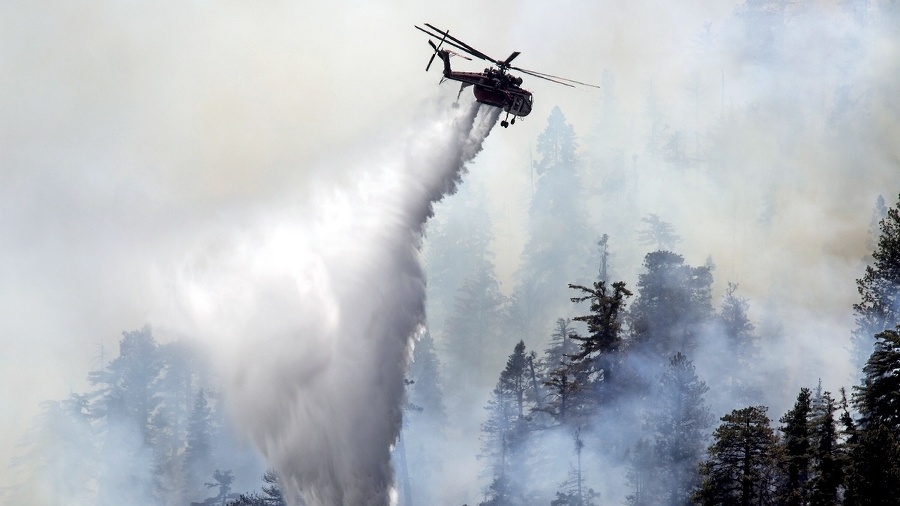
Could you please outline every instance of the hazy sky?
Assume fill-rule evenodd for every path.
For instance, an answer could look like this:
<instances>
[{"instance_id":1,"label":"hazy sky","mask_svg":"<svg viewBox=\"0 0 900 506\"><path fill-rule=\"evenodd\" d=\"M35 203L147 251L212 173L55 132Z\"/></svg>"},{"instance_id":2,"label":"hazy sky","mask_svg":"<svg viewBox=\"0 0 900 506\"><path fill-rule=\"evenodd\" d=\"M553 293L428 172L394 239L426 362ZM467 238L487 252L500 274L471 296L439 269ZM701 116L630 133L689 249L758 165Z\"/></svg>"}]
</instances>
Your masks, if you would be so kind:
<instances>
[{"instance_id":1,"label":"hazy sky","mask_svg":"<svg viewBox=\"0 0 900 506\"><path fill-rule=\"evenodd\" d=\"M599 84L603 69L614 71L622 106L637 112L651 78L665 100L677 101L687 74L698 69L691 62L706 22L722 38L735 2L594 2L356 1L292 2L95 0L31 2L1 0L0 15L0 329L5 348L0 361L0 457L4 461L42 402L85 389L85 374L99 358L115 356L121 332L151 324L169 309L173 274L191 253L197 237L216 229L243 226L250 215L273 201L302 200L326 181L340 181L341 163L349 153L362 153L416 116L430 97L456 94L452 82L438 89L439 71L424 72L430 49L413 24L432 22L498 59L521 50L517 65ZM893 205L898 189L898 110L878 107L897 87L889 77L900 75L897 43L876 33L863 42L869 50L855 77L858 89L868 83L885 83L872 98L879 114L859 127L861 134L823 150L820 132L806 132L787 163L782 163L771 132L791 125L734 125L723 133L746 151L724 174L684 181L663 173L642 197L645 211L665 214L680 228L689 262L696 264L713 253L725 273L733 273L751 298L771 293L775 277L814 287L782 294L796 314L829 327L820 314L853 300L852 280L862 253L871 205L879 192ZM514 221L532 145L553 106L559 104L578 132L588 130L598 95L529 79L525 85L536 94L532 116L508 129L493 132L473 170L482 183L495 190L494 211ZM779 93L737 61L713 59L711 82L723 83L707 100L737 108ZM816 64L829 48L799 37L794 43L813 55L792 63L797 85L812 104L827 108L833 96L816 97L818 82L833 82ZM774 244L764 250L732 254L763 239L756 229L758 199L768 192L780 205ZM513 252L523 240L520 224L511 222L502 238ZM754 280L753 272L778 264L775 275ZM482 63L454 61L463 70L481 70ZM826 21L834 3L816 4ZM515 267L505 262L498 269L508 275ZM0 486L9 481L0 471Z\"/></svg>"}]
</instances>

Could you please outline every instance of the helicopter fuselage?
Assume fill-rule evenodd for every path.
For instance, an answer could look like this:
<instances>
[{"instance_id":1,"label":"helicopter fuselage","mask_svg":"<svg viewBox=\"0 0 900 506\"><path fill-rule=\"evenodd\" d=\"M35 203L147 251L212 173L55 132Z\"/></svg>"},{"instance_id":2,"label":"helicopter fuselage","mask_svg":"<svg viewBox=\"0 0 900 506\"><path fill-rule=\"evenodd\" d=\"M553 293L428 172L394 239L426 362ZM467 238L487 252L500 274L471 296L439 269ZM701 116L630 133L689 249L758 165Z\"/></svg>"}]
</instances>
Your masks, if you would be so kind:
<instances>
[{"instance_id":1,"label":"helicopter fuselage","mask_svg":"<svg viewBox=\"0 0 900 506\"><path fill-rule=\"evenodd\" d=\"M439 50L440 55L444 61L444 79L462 82L461 89L473 85L474 96L478 102L497 107L512 115L522 117L526 116L531 112L533 104L533 97L532 93L520 87L521 79L504 72L489 68L480 73L468 72L454 72L450 67L449 54Z\"/></svg>"}]
</instances>

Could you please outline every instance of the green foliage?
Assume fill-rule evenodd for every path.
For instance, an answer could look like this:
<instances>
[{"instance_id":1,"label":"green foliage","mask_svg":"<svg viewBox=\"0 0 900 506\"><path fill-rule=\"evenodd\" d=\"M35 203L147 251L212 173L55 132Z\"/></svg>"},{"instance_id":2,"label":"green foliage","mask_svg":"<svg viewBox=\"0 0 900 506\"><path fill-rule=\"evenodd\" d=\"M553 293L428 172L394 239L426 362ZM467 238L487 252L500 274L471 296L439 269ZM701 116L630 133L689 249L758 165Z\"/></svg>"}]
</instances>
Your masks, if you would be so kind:
<instances>
[{"instance_id":1,"label":"green foliage","mask_svg":"<svg viewBox=\"0 0 900 506\"><path fill-rule=\"evenodd\" d=\"M896 330L887 330L878 334L876 338L875 349L863 370L865 375L864 383L855 389L854 403L861 416L860 425L864 428L870 425L882 425L896 431L900 431L900 327Z\"/></svg>"},{"instance_id":2,"label":"green foliage","mask_svg":"<svg viewBox=\"0 0 900 506\"><path fill-rule=\"evenodd\" d=\"M704 396L709 390L706 384L697 377L694 365L685 355L679 353L672 357L659 382L659 390L649 416L648 424L652 435L655 459L651 468L655 470L654 486L648 487L644 495L649 496L662 503L673 505L685 505L690 503L692 493L698 482L696 470L702 459L708 428L714 420L704 401Z\"/></svg>"},{"instance_id":3,"label":"green foliage","mask_svg":"<svg viewBox=\"0 0 900 506\"><path fill-rule=\"evenodd\" d=\"M780 443L783 449L781 456L785 477L779 488L778 494L780 503L786 506L799 506L807 504L810 493L811 449L810 421L812 410L811 391L807 388L801 388L795 406L779 420L783 424L779 429L783 435Z\"/></svg>"},{"instance_id":4,"label":"green foliage","mask_svg":"<svg viewBox=\"0 0 900 506\"><path fill-rule=\"evenodd\" d=\"M590 300L590 310L589 314L573 318L574 321L581 321L587 325L588 335L583 337L576 335L571 337L580 343L580 349L573 357L576 361L590 357L605 354L612 354L619 351L622 339L622 322L620 314L625 310L625 299L632 295L623 282L619 281L612 284L612 293L607 293L608 289L605 283L597 280L592 287L569 284L569 288L580 291L585 295L571 298L571 302L578 303Z\"/></svg>"},{"instance_id":5,"label":"green foliage","mask_svg":"<svg viewBox=\"0 0 900 506\"><path fill-rule=\"evenodd\" d=\"M694 500L698 504L704 506L716 506L735 505L746 506L771 503L773 496L776 450L776 439L764 406L756 406L735 410L721 419L723 423L713 432L714 443L708 448L708 459L701 464L700 471L702 481Z\"/></svg>"},{"instance_id":6,"label":"green foliage","mask_svg":"<svg viewBox=\"0 0 900 506\"><path fill-rule=\"evenodd\" d=\"M812 417L810 421L812 446L811 451L811 457L813 472L811 491L810 504L814 506L835 506L839 504L840 494L844 484L844 468L846 464L846 455L835 418L838 407L828 391L814 397Z\"/></svg>"},{"instance_id":7,"label":"green foliage","mask_svg":"<svg viewBox=\"0 0 900 506\"><path fill-rule=\"evenodd\" d=\"M482 440L481 457L489 460L488 473L491 477L491 483L486 492L486 504L518 504L524 501L527 476L530 471L529 467L527 445L529 437L535 428L530 415L535 408L533 386L529 376L529 361L524 342L519 341L510 355L487 405L488 418L482 426Z\"/></svg>"},{"instance_id":8,"label":"green foliage","mask_svg":"<svg viewBox=\"0 0 900 506\"><path fill-rule=\"evenodd\" d=\"M848 479L848 486L851 492L851 505L886 505L900 495L900 425L900 329L881 332L877 335L875 348L864 369L865 376L863 385L856 388L853 403L861 415L850 443L850 456L851 462Z\"/></svg>"},{"instance_id":9,"label":"green foliage","mask_svg":"<svg viewBox=\"0 0 900 506\"><path fill-rule=\"evenodd\" d=\"M870 424L863 429L851 443L850 454L851 463L847 477L849 493L844 506L893 506L900 495L900 439L894 429L881 424Z\"/></svg>"},{"instance_id":10,"label":"green foliage","mask_svg":"<svg viewBox=\"0 0 900 506\"><path fill-rule=\"evenodd\" d=\"M857 280L857 287L861 300L853 306L856 322L856 328L853 333L853 342L860 367L871 352L872 337L884 331L893 329L900 324L900 210L900 199L897 205L887 210L885 216L880 222L880 234L875 249L872 253L872 263L866 267L864 276Z\"/></svg>"},{"instance_id":11,"label":"green foliage","mask_svg":"<svg viewBox=\"0 0 900 506\"><path fill-rule=\"evenodd\" d=\"M584 295L570 298L575 303L590 301L589 313L572 319L586 323L588 334L584 336L573 334L569 337L578 343L578 350L568 357L569 361L551 373L551 381L557 382L556 387L562 387L563 374L574 382L569 410L587 416L591 409L601 402L604 394L610 394L608 386L613 380L615 366L622 340L622 320L621 315L624 311L627 297L632 295L623 282L613 283L611 293L604 282L596 281L592 287L570 284L569 288L579 291Z\"/></svg>"},{"instance_id":12,"label":"green foliage","mask_svg":"<svg viewBox=\"0 0 900 506\"><path fill-rule=\"evenodd\" d=\"M662 363L677 352L689 354L694 347L702 326L708 322L712 314L711 295L712 274L709 266L692 267L684 264L683 256L667 251L656 251L646 255L644 262L646 272L640 275L638 282L638 296L630 312L633 341L642 352L650 354Z\"/></svg>"}]
</instances>

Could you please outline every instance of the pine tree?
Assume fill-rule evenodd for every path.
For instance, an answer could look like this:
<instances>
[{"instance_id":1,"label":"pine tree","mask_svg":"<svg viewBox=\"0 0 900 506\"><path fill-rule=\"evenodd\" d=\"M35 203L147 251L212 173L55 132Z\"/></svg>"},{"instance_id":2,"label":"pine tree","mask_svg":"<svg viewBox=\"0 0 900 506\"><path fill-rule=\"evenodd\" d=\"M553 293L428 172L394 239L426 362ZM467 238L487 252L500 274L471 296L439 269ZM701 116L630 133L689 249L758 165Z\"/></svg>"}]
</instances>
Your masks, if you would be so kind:
<instances>
[{"instance_id":1,"label":"pine tree","mask_svg":"<svg viewBox=\"0 0 900 506\"><path fill-rule=\"evenodd\" d=\"M653 436L655 481L644 493L645 498L655 497L655 502L677 506L690 505L691 496L697 485L696 470L703 456L708 427L712 424L713 418L704 401L704 396L710 388L698 378L693 364L685 355L678 353L670 359L670 364L660 378L659 389L647 424Z\"/></svg>"},{"instance_id":2,"label":"pine tree","mask_svg":"<svg viewBox=\"0 0 900 506\"><path fill-rule=\"evenodd\" d=\"M287 506L276 472L272 469L268 469L264 474L263 479L265 484L262 488L262 492L263 504L266 506Z\"/></svg>"},{"instance_id":3,"label":"pine tree","mask_svg":"<svg viewBox=\"0 0 900 506\"><path fill-rule=\"evenodd\" d=\"M580 436L580 432L576 430L573 436L575 445L576 463L570 470L568 479L561 484L561 490L557 491L555 499L551 501L550 506L597 506L600 494L585 485L585 479L582 464L582 455L584 443Z\"/></svg>"},{"instance_id":4,"label":"pine tree","mask_svg":"<svg viewBox=\"0 0 900 506\"><path fill-rule=\"evenodd\" d=\"M535 408L534 397L528 371L528 357L524 343L520 340L509 357L487 407L489 414L488 420L482 425L482 457L489 459L491 483L486 493L486 501L482 504L520 504L524 502L526 494L525 486L528 481L529 468L527 446L529 436L534 429L530 415L531 411Z\"/></svg>"},{"instance_id":5,"label":"pine tree","mask_svg":"<svg viewBox=\"0 0 900 506\"><path fill-rule=\"evenodd\" d=\"M430 332L425 331L416 343L409 371L409 377L412 382L409 389L409 402L421 409L422 418L429 420L433 424L442 424L446 416L441 381L441 365Z\"/></svg>"},{"instance_id":6,"label":"pine tree","mask_svg":"<svg viewBox=\"0 0 900 506\"><path fill-rule=\"evenodd\" d=\"M779 429L783 435L781 442L785 479L778 492L780 504L787 506L799 506L807 504L810 496L811 444L810 425L812 410L811 390L802 387L794 407L779 420L783 424Z\"/></svg>"},{"instance_id":7,"label":"pine tree","mask_svg":"<svg viewBox=\"0 0 900 506\"><path fill-rule=\"evenodd\" d=\"M648 438L640 438L634 446L629 457L629 466L626 477L633 492L626 497L626 505L631 506L649 506L656 503L654 490L657 489L657 475L656 471L658 462L653 443Z\"/></svg>"},{"instance_id":8,"label":"pine tree","mask_svg":"<svg viewBox=\"0 0 900 506\"><path fill-rule=\"evenodd\" d=\"M528 366L529 360L528 355L524 352L526 348L524 342L520 340L516 345L513 352L509 357L505 368L501 373L498 385L514 401L516 410L514 415L518 421L525 422L527 413L526 402L527 393L531 388L531 384Z\"/></svg>"},{"instance_id":9,"label":"pine tree","mask_svg":"<svg viewBox=\"0 0 900 506\"><path fill-rule=\"evenodd\" d=\"M208 482L204 484L207 489L217 489L217 495L208 498L200 502L192 502L190 506L227 506L230 502L241 499L240 494L232 493L231 491L234 480L234 476L232 470L221 471L217 469L213 474L214 482Z\"/></svg>"},{"instance_id":10,"label":"pine tree","mask_svg":"<svg viewBox=\"0 0 900 506\"><path fill-rule=\"evenodd\" d=\"M809 504L813 506L838 506L840 497L839 493L842 488L844 477L843 468L845 464L844 451L835 417L838 407L828 391L814 397L811 424L811 457L812 473L811 494ZM817 391L821 392L821 385Z\"/></svg>"},{"instance_id":11,"label":"pine tree","mask_svg":"<svg viewBox=\"0 0 900 506\"><path fill-rule=\"evenodd\" d=\"M578 350L578 345L575 339L578 335L571 323L571 319L558 318L556 322L556 326L554 331L551 335L548 348L545 350L543 359L541 360L542 368L547 371L552 371L561 366L566 364L570 359Z\"/></svg>"},{"instance_id":12,"label":"pine tree","mask_svg":"<svg viewBox=\"0 0 900 506\"><path fill-rule=\"evenodd\" d=\"M630 316L634 345L636 350L654 357L660 364L679 351L688 355L694 347L703 325L707 324L712 316L711 294L712 274L709 266L692 267L684 264L683 256L667 251L658 251L647 254L644 261L645 272L639 276L637 298L631 309Z\"/></svg>"},{"instance_id":13,"label":"pine tree","mask_svg":"<svg viewBox=\"0 0 900 506\"><path fill-rule=\"evenodd\" d=\"M878 239L881 233L880 224L887 216L888 209L884 197L880 195L876 198L876 203L872 215L868 231L868 235L866 243L867 249L870 251L874 251L878 244Z\"/></svg>"},{"instance_id":14,"label":"pine tree","mask_svg":"<svg viewBox=\"0 0 900 506\"><path fill-rule=\"evenodd\" d=\"M900 411L900 326L897 330L890 330L879 333L876 337L875 349L864 368L865 377L863 385L856 387L853 402L860 415L854 436L850 443L850 456L852 464L848 479L853 498L852 505L887 505L900 496Z\"/></svg>"},{"instance_id":15,"label":"pine tree","mask_svg":"<svg viewBox=\"0 0 900 506\"><path fill-rule=\"evenodd\" d=\"M848 490L844 502L844 506L894 506L900 494L900 442L896 432L884 425L876 424L867 426L858 433L858 437L851 441L849 457L851 462L847 479Z\"/></svg>"},{"instance_id":16,"label":"pine tree","mask_svg":"<svg viewBox=\"0 0 900 506\"><path fill-rule=\"evenodd\" d=\"M900 324L900 210L900 200L898 205L887 210L886 215L880 222L881 233L878 239L876 248L872 253L873 262L866 267L864 276L856 281L861 301L853 305L857 325L852 337L858 366L862 367L872 350L872 337L886 330L891 330Z\"/></svg>"},{"instance_id":17,"label":"pine tree","mask_svg":"<svg viewBox=\"0 0 900 506\"><path fill-rule=\"evenodd\" d=\"M900 432L900 325L896 330L887 330L880 333L876 336L875 348L864 369L865 376L864 383L855 389L854 403L860 414L860 419L859 423L862 428L875 425L882 425L895 432Z\"/></svg>"},{"instance_id":18,"label":"pine tree","mask_svg":"<svg viewBox=\"0 0 900 506\"><path fill-rule=\"evenodd\" d=\"M501 330L505 317L507 300L500 290L500 286L492 271L483 269L467 280L458 291L452 314L444 326L444 335L448 369L457 372L466 371L469 381L480 379L503 354L501 343ZM451 386L451 390L460 390Z\"/></svg>"},{"instance_id":19,"label":"pine tree","mask_svg":"<svg viewBox=\"0 0 900 506\"><path fill-rule=\"evenodd\" d=\"M701 464L700 471L702 481L694 499L697 504L703 506L721 506L725 505L746 506L761 504L770 504L773 498L773 479L776 448L776 439L764 406L757 406L735 410L721 419L723 423L713 433L714 443L708 448L708 459Z\"/></svg>"},{"instance_id":20,"label":"pine tree","mask_svg":"<svg viewBox=\"0 0 900 506\"><path fill-rule=\"evenodd\" d=\"M264 484L260 493L241 494L238 498L230 500L226 506L288 506L284 497L276 474L274 470L270 469L265 472L263 478ZM229 495L233 498L233 493Z\"/></svg>"},{"instance_id":21,"label":"pine tree","mask_svg":"<svg viewBox=\"0 0 900 506\"><path fill-rule=\"evenodd\" d=\"M102 370L90 372L88 380L96 389L90 394L92 415L100 420L98 448L102 455L107 456L99 467L97 481L99 488L96 503L102 505L120 504L127 501L128 497L153 497L158 494L159 484L155 482L153 441L158 440L156 432L160 425L153 422L162 401L158 384L163 366L158 346L148 326L136 331L123 332L119 355Z\"/></svg>"},{"instance_id":22,"label":"pine tree","mask_svg":"<svg viewBox=\"0 0 900 506\"><path fill-rule=\"evenodd\" d=\"M410 495L415 500L402 502L399 504L417 504L434 502L432 482L441 474L442 457L445 453L441 445L447 440L445 430L447 422L443 391L441 385L441 366L429 331L425 331L416 343L409 373L409 380L407 388L409 402L404 415L402 431L395 447L395 455L403 455L395 460L403 497Z\"/></svg>"},{"instance_id":23,"label":"pine tree","mask_svg":"<svg viewBox=\"0 0 900 506\"><path fill-rule=\"evenodd\" d=\"M517 285L514 294L517 318L526 341L533 342L544 337L555 317L566 312L566 284L568 280L593 279L591 264L591 235L588 231L580 190L581 186L577 173L579 162L576 152L577 144L574 130L558 107L553 107L546 127L537 140L537 160L534 167L537 178L534 195L529 210L529 238L524 250L522 265L516 276Z\"/></svg>"},{"instance_id":24,"label":"pine tree","mask_svg":"<svg viewBox=\"0 0 900 506\"><path fill-rule=\"evenodd\" d=\"M580 388L588 397L580 400L585 406L602 402L604 395L609 396L614 395L614 389L608 386L614 385L615 366L622 343L623 314L625 309L626 299L632 295L623 282L614 282L610 291L605 283L598 281L591 287L570 284L569 288L580 291L583 295L570 298L575 303L590 301L589 313L572 319L586 324L588 334L584 336L576 335L570 337L579 343L579 350L572 355L569 366L574 372L573 377L581 383Z\"/></svg>"},{"instance_id":25,"label":"pine tree","mask_svg":"<svg viewBox=\"0 0 900 506\"><path fill-rule=\"evenodd\" d=\"M145 327L140 330L123 333L123 338L120 342L120 355L109 363L105 370L92 372L89 376L90 384L101 387L94 395L97 399L92 407L96 414L108 417L116 422L126 423L137 429L140 433L144 444L148 443L152 437L150 423L152 415L162 401L157 389L157 381L163 366L159 352L159 348L149 327Z\"/></svg>"},{"instance_id":26,"label":"pine tree","mask_svg":"<svg viewBox=\"0 0 900 506\"><path fill-rule=\"evenodd\" d=\"M646 224L646 228L639 231L638 239L639 243L646 246L655 245L657 251L671 251L681 239L674 231L674 227L669 223L664 221L657 215L651 213L640 221Z\"/></svg>"},{"instance_id":27,"label":"pine tree","mask_svg":"<svg viewBox=\"0 0 900 506\"><path fill-rule=\"evenodd\" d=\"M483 190L471 180L465 180L453 198L444 200L437 204L440 208L434 217L428 220L424 246L427 277L427 311L431 329L435 333L434 337L439 341L444 337L443 324L451 317L455 299L466 282L485 272L495 272L494 259L490 246L493 239L491 218Z\"/></svg>"},{"instance_id":28,"label":"pine tree","mask_svg":"<svg viewBox=\"0 0 900 506\"><path fill-rule=\"evenodd\" d=\"M212 411L208 403L205 392L201 389L196 395L188 426L182 469L185 483L184 490L186 499L201 497L202 481L215 468L212 451Z\"/></svg>"},{"instance_id":29,"label":"pine tree","mask_svg":"<svg viewBox=\"0 0 900 506\"><path fill-rule=\"evenodd\" d=\"M539 400L537 408L540 412L547 413L556 421L560 423L565 422L571 396L574 395L577 384L570 366L571 357L577 352L578 347L573 337L578 335L573 327L570 319L559 318L556 323L556 327L550 338L549 346L545 350L544 355L540 361L538 367L540 371L540 384L535 388Z\"/></svg>"},{"instance_id":30,"label":"pine tree","mask_svg":"<svg viewBox=\"0 0 900 506\"><path fill-rule=\"evenodd\" d=\"M759 380L755 376L755 371L757 367L759 350L759 340L754 327L747 314L749 305L746 299L735 294L739 285L729 282L718 314L718 321L725 339L729 347L728 353L722 359L729 362L726 366L728 376L726 386L730 398L745 402L757 401L760 396L757 385Z\"/></svg>"}]
</instances>

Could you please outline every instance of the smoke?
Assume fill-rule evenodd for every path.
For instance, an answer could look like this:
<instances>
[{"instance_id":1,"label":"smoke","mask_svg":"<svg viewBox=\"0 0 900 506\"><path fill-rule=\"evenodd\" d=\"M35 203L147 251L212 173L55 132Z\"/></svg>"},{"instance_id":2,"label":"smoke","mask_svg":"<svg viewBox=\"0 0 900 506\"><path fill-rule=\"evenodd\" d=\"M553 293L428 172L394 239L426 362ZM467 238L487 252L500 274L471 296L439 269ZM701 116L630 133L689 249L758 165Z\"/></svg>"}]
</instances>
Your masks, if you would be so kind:
<instances>
[{"instance_id":1,"label":"smoke","mask_svg":"<svg viewBox=\"0 0 900 506\"><path fill-rule=\"evenodd\" d=\"M277 211L262 211L254 222L237 233L213 234L204 240L204 247L183 266L177 288L178 307L184 308L179 327L207 342L220 367L235 419L278 472L290 492L299 492L309 504L388 504L393 477L389 451L399 432L404 395L404 378L415 332L424 324L425 280L418 256L422 227L432 212L432 203L454 192L467 164L480 150L500 111L492 108L480 112L480 105L473 102L412 127L384 147L356 162L338 178L325 178L309 197Z\"/></svg>"}]
</instances>

